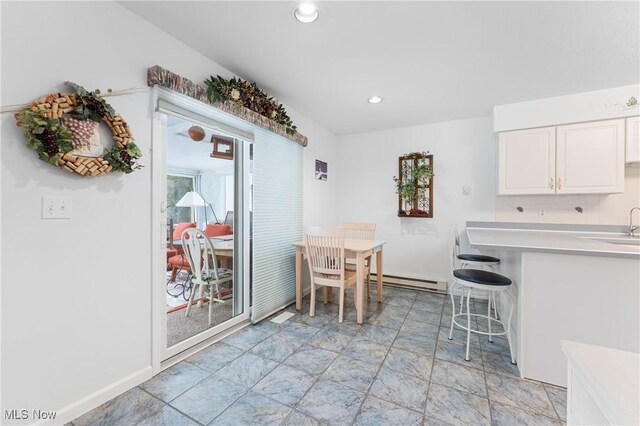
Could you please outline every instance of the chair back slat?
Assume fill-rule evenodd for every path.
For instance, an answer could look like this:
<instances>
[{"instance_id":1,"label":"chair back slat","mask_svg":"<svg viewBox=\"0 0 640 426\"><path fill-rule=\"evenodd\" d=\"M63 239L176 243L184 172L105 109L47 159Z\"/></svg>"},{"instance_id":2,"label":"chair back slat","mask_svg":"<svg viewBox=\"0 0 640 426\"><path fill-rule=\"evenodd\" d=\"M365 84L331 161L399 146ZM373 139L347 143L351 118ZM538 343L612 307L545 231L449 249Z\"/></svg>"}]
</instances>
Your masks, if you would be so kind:
<instances>
[{"instance_id":1,"label":"chair back slat","mask_svg":"<svg viewBox=\"0 0 640 426\"><path fill-rule=\"evenodd\" d=\"M371 240L375 239L376 223L357 223L349 222L342 225L345 230L345 238L350 239L361 239Z\"/></svg>"}]
</instances>

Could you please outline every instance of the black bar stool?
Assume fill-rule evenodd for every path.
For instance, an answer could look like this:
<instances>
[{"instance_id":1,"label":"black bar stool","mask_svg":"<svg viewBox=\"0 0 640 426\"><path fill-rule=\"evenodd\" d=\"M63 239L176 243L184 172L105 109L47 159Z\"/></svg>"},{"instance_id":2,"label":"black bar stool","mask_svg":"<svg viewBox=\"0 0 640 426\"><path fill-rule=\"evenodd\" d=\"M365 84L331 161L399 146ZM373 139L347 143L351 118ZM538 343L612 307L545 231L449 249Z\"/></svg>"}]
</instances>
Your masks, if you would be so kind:
<instances>
[{"instance_id":1,"label":"black bar stool","mask_svg":"<svg viewBox=\"0 0 640 426\"><path fill-rule=\"evenodd\" d=\"M452 283L449 290L453 309L449 340L452 340L454 324L467 332L467 336L465 360L469 361L470 333L475 333L489 336L489 342L493 342L493 336L504 335L508 342L512 364L516 364L511 343L510 329L514 306L514 302L510 292L512 281L508 278L497 273L478 269L456 268L457 261L461 260L459 254L458 236L456 228L450 228L451 269L452 273ZM488 291L489 297L487 315L471 313L470 301L474 290ZM497 308L492 318L491 311L492 299L495 306L495 293L503 293L510 303L509 315L506 324L497 316ZM471 316L481 319L486 319L488 324L488 332L483 332L471 327ZM455 287L460 287L460 308L457 314L455 308L454 291ZM492 333L492 322L503 326L504 332ZM457 321L466 319L466 326ZM464 309L464 300L466 296L466 313Z\"/></svg>"},{"instance_id":2,"label":"black bar stool","mask_svg":"<svg viewBox=\"0 0 640 426\"><path fill-rule=\"evenodd\" d=\"M488 267L492 272L496 272L495 267L499 266L500 262L499 258L491 256L478 254L460 254L459 234L455 225L453 228L453 232L455 239L455 252L454 254L460 262L460 268L475 267ZM497 318L497 308L495 295L492 291L489 295L489 310L494 309L494 318ZM461 299L460 309L462 309L462 299Z\"/></svg>"}]
</instances>

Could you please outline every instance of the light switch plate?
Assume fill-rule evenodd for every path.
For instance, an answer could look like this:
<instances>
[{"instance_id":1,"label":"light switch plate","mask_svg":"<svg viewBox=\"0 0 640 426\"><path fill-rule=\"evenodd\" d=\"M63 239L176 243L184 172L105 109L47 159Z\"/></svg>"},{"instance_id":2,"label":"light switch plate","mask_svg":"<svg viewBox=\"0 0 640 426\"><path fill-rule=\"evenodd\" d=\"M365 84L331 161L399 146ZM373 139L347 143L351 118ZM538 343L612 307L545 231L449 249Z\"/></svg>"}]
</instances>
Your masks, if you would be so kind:
<instances>
[{"instance_id":1,"label":"light switch plate","mask_svg":"<svg viewBox=\"0 0 640 426\"><path fill-rule=\"evenodd\" d=\"M469 185L464 185L462 189L463 195L470 195L471 191L471 186Z\"/></svg>"},{"instance_id":2,"label":"light switch plate","mask_svg":"<svg viewBox=\"0 0 640 426\"><path fill-rule=\"evenodd\" d=\"M71 219L72 207L71 198L67 197L62 197L42 196L42 219Z\"/></svg>"}]
</instances>

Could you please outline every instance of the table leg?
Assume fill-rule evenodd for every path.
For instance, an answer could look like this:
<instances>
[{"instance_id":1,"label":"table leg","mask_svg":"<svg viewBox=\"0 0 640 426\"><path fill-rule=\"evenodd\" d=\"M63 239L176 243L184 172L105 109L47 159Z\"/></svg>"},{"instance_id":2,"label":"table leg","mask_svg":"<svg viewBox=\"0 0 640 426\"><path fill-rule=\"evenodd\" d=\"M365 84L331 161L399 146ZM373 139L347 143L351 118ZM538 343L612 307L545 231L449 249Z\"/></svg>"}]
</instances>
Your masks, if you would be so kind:
<instances>
[{"instance_id":1,"label":"table leg","mask_svg":"<svg viewBox=\"0 0 640 426\"><path fill-rule=\"evenodd\" d=\"M377 288L377 292L378 304L383 302L382 292L383 282L383 254L382 250L378 250L376 257L376 268Z\"/></svg>"},{"instance_id":2,"label":"table leg","mask_svg":"<svg viewBox=\"0 0 640 426\"><path fill-rule=\"evenodd\" d=\"M296 246L296 266L295 264L296 272L296 279L295 287L296 295L296 310L301 310L302 308L303 283L302 276L303 265L302 262L303 259L302 248Z\"/></svg>"},{"instance_id":3,"label":"table leg","mask_svg":"<svg viewBox=\"0 0 640 426\"><path fill-rule=\"evenodd\" d=\"M364 267L365 261L364 256L362 252L358 252L356 259L356 279L357 277L356 286L356 296L355 301L357 312L357 323L361 325L364 321L363 297L364 289Z\"/></svg>"}]
</instances>

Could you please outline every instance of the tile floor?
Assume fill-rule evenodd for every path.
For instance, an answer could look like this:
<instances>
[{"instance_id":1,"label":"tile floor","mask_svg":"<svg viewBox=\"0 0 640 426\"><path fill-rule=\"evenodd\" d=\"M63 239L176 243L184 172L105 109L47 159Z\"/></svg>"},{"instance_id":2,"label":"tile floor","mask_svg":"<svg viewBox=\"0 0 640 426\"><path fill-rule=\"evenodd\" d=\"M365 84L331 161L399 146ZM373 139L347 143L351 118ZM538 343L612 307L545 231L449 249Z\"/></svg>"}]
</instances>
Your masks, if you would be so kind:
<instances>
[{"instance_id":1,"label":"tile floor","mask_svg":"<svg viewBox=\"0 0 640 426\"><path fill-rule=\"evenodd\" d=\"M497 337L492 344L472 334L471 362L464 362L465 332L455 331L453 341L448 340L451 309L449 298L437 294L385 287L385 303L378 305L374 296L366 305L364 326L356 326L353 298L350 293L344 324L337 323L337 303L319 305L316 316L308 317L308 298L301 312L281 325L268 321L248 327L192 356L146 382L73 421L73 425L316 425L556 425L566 422L566 393L564 389L518 378L518 367L511 365L506 340ZM486 302L474 301L475 309L486 313Z\"/></svg>"}]
</instances>

